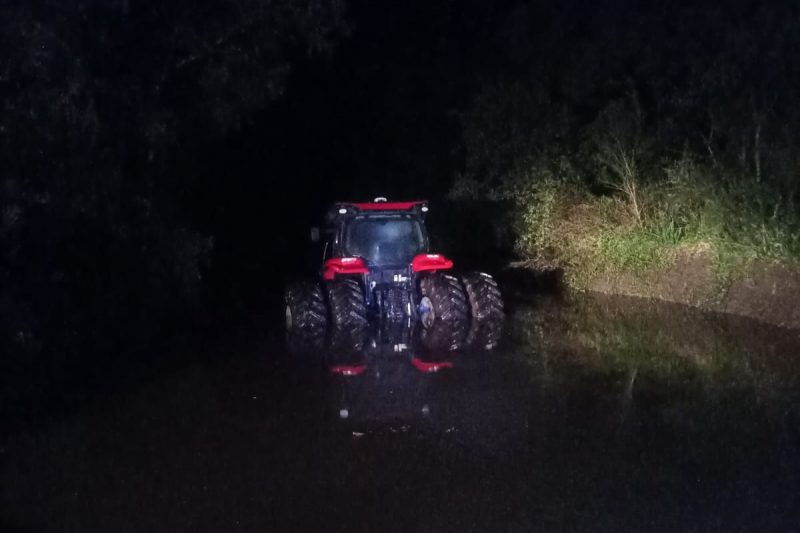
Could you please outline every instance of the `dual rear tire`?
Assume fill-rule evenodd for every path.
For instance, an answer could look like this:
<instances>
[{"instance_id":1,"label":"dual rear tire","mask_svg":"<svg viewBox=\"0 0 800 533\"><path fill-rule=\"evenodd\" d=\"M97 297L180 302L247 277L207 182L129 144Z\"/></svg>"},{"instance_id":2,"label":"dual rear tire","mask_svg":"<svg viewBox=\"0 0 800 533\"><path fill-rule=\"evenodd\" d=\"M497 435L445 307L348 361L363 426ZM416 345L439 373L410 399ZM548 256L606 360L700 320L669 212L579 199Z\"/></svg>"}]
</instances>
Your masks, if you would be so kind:
<instances>
[{"instance_id":1,"label":"dual rear tire","mask_svg":"<svg viewBox=\"0 0 800 533\"><path fill-rule=\"evenodd\" d=\"M437 322L465 322L470 318L474 321L501 321L504 316L502 297L496 282L490 275L482 273L470 273L460 279L448 274L435 273L424 276L419 283L419 307L420 319L425 329L430 328ZM358 280L345 277L323 283L325 288L314 282L301 282L290 286L285 294L286 326L288 331L325 327L329 315L331 324L335 329L361 328L368 324L366 305L362 287Z\"/></svg>"},{"instance_id":2,"label":"dual rear tire","mask_svg":"<svg viewBox=\"0 0 800 533\"><path fill-rule=\"evenodd\" d=\"M362 286L356 279L348 278L339 278L341 279L325 282L330 310L331 323L336 329L353 328L360 328L367 325L367 311Z\"/></svg>"},{"instance_id":3,"label":"dual rear tire","mask_svg":"<svg viewBox=\"0 0 800 533\"><path fill-rule=\"evenodd\" d=\"M462 281L470 306L470 313L473 321L501 321L504 317L504 309L502 297L497 283L490 274L476 272L468 274L462 277Z\"/></svg>"},{"instance_id":4,"label":"dual rear tire","mask_svg":"<svg viewBox=\"0 0 800 533\"><path fill-rule=\"evenodd\" d=\"M432 274L422 279L420 283L420 293L421 297L420 310L422 323L427 328L431 327L437 320L448 322L465 321L470 318L474 321L501 321L504 317L504 311L501 293L496 282L490 275L483 273L470 273L463 276L460 280L453 276L441 274Z\"/></svg>"},{"instance_id":5,"label":"dual rear tire","mask_svg":"<svg viewBox=\"0 0 800 533\"><path fill-rule=\"evenodd\" d=\"M469 317L469 304L465 293L458 278L445 274L431 274L421 278L419 287L420 295L420 320L426 329L431 328L437 321L452 322L463 322Z\"/></svg>"},{"instance_id":6,"label":"dual rear tire","mask_svg":"<svg viewBox=\"0 0 800 533\"><path fill-rule=\"evenodd\" d=\"M320 328L325 326L327 319L327 309L321 289L317 283L304 281L292 284L286 289L284 297L286 329L289 331Z\"/></svg>"},{"instance_id":7,"label":"dual rear tire","mask_svg":"<svg viewBox=\"0 0 800 533\"><path fill-rule=\"evenodd\" d=\"M341 278L337 280L325 282L323 286L314 282L305 281L292 284L287 287L284 296L286 328L288 332L325 328L330 317L330 322L336 329L346 329L362 327L367 324L367 313L361 286L356 279Z\"/></svg>"}]
</instances>

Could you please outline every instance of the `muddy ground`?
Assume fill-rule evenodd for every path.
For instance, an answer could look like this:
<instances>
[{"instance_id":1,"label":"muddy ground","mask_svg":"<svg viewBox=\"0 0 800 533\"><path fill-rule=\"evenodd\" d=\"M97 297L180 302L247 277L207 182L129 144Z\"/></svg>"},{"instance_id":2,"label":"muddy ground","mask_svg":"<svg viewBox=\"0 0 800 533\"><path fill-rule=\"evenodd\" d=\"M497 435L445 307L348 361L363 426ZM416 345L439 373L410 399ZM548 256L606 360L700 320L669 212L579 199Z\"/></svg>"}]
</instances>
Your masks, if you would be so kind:
<instances>
[{"instance_id":1,"label":"muddy ground","mask_svg":"<svg viewBox=\"0 0 800 533\"><path fill-rule=\"evenodd\" d=\"M720 267L713 251L703 246L694 246L679 250L668 264L658 269L644 273L624 272L602 273L596 275L587 283L586 290L604 294L637 297L684 304L710 311L726 313L746 317L786 328L800 329L800 267L793 264L763 260L753 260L746 263L740 260L739 264ZM518 289L527 285L537 288L541 286L566 288L563 273L558 271L540 272L523 268L513 268L506 271L506 276L513 281L513 286Z\"/></svg>"}]
</instances>

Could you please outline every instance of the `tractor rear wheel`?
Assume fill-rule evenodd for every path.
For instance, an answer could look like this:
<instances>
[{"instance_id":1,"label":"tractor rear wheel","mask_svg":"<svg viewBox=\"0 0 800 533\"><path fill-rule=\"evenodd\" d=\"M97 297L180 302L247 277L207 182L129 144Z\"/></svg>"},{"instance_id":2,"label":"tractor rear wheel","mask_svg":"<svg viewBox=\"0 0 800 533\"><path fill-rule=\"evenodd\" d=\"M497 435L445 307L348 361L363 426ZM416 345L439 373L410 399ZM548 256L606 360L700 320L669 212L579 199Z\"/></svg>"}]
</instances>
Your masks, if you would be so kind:
<instances>
[{"instance_id":1,"label":"tractor rear wheel","mask_svg":"<svg viewBox=\"0 0 800 533\"><path fill-rule=\"evenodd\" d=\"M458 279L452 276L443 274L432 274L420 279L420 297L421 319L424 327L429 328L438 320L450 322L468 320L468 308L467 297Z\"/></svg>"},{"instance_id":2,"label":"tractor rear wheel","mask_svg":"<svg viewBox=\"0 0 800 533\"><path fill-rule=\"evenodd\" d=\"M356 279L348 278L340 278L326 283L332 325L337 328L344 328L363 327L367 325L367 311L362 288L360 284Z\"/></svg>"},{"instance_id":3,"label":"tractor rear wheel","mask_svg":"<svg viewBox=\"0 0 800 533\"><path fill-rule=\"evenodd\" d=\"M488 274L475 272L462 276L462 283L467 294L471 316L474 321L479 321L488 320L499 321L503 319L504 315L504 311L502 297L496 281Z\"/></svg>"},{"instance_id":4,"label":"tractor rear wheel","mask_svg":"<svg viewBox=\"0 0 800 533\"><path fill-rule=\"evenodd\" d=\"M427 328L423 328L420 334L420 339L423 347L433 353L445 352L457 350L463 348L467 335L467 320L460 320L458 321L445 321L437 322L432 326Z\"/></svg>"},{"instance_id":5,"label":"tractor rear wheel","mask_svg":"<svg viewBox=\"0 0 800 533\"><path fill-rule=\"evenodd\" d=\"M326 324L326 308L321 288L316 282L303 281L291 284L286 288L284 297L285 301L285 315L287 332L311 328L324 328Z\"/></svg>"},{"instance_id":6,"label":"tractor rear wheel","mask_svg":"<svg viewBox=\"0 0 800 533\"><path fill-rule=\"evenodd\" d=\"M498 345L502 337L503 327L503 320L485 319L487 320L472 320L470 326L469 332L466 338L465 344L472 350L485 351L490 351L495 349Z\"/></svg>"}]
</instances>

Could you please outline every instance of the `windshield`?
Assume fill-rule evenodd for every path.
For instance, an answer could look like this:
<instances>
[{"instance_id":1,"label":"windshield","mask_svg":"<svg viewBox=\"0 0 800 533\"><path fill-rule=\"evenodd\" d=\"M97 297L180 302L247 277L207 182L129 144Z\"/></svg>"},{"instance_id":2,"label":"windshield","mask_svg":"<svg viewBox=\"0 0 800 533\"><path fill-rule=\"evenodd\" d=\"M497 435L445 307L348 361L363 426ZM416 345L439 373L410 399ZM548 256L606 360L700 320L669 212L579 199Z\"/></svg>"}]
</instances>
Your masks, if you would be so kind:
<instances>
[{"instance_id":1,"label":"windshield","mask_svg":"<svg viewBox=\"0 0 800 533\"><path fill-rule=\"evenodd\" d=\"M344 238L344 243L347 253L354 256L359 256L374 264L408 264L416 254L423 252L424 240L419 221L407 216L387 216L385 217L358 217L351 221L347 226Z\"/></svg>"}]
</instances>

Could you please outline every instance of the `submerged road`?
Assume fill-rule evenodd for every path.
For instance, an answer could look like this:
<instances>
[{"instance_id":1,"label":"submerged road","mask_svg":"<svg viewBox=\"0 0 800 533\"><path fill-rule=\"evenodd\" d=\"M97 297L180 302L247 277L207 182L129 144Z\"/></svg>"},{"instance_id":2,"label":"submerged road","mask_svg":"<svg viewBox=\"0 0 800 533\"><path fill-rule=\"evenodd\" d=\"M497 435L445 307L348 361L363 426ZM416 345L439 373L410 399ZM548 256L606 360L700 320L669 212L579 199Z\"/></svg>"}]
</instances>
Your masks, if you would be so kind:
<instances>
[{"instance_id":1,"label":"submerged road","mask_svg":"<svg viewBox=\"0 0 800 533\"><path fill-rule=\"evenodd\" d=\"M800 522L800 340L797 333L738 319L711 316L677 306L657 305L631 300L581 296L572 302L546 301L512 310L495 349L431 348L414 336L370 333L353 344L311 346L310 353L287 354L283 344L256 338L235 347L214 346L219 355L9 439L0 452L0 530L10 532L448 531L796 531Z\"/></svg>"}]
</instances>

